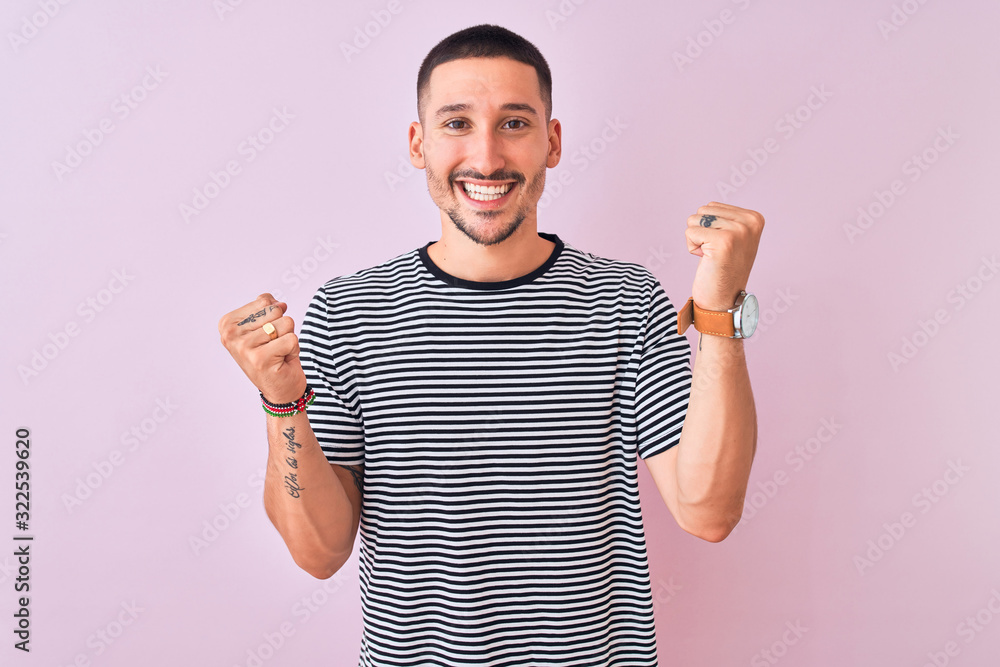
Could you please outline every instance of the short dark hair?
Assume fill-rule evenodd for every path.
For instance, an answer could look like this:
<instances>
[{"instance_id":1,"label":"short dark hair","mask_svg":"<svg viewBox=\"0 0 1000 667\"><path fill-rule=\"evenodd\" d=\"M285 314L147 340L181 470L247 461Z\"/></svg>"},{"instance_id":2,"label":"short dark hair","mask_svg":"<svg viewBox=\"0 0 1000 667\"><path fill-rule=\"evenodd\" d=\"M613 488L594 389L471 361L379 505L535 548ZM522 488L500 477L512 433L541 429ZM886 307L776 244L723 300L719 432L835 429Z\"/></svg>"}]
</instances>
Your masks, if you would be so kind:
<instances>
[{"instance_id":1,"label":"short dark hair","mask_svg":"<svg viewBox=\"0 0 1000 667\"><path fill-rule=\"evenodd\" d=\"M552 105L551 91L552 87L552 80L549 66L539 50L530 42L514 32L500 26L488 24L482 24L458 31L440 41L426 56L419 70L417 82L417 103L418 117L422 119L422 103L433 69L442 64L455 60L469 58L494 58L505 57L531 66L535 68L545 109L546 122L551 119Z\"/></svg>"}]
</instances>

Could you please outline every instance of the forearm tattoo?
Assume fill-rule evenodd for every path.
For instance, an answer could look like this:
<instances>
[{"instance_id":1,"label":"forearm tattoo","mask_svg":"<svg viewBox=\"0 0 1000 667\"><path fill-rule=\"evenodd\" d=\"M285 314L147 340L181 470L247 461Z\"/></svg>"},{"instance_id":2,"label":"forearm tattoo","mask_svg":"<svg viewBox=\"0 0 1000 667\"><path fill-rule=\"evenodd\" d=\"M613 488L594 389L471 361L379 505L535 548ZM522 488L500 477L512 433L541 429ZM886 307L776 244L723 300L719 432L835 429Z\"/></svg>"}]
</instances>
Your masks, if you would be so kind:
<instances>
[{"instance_id":1,"label":"forearm tattoo","mask_svg":"<svg viewBox=\"0 0 1000 667\"><path fill-rule=\"evenodd\" d=\"M341 466L344 468L351 474L355 485L361 495L363 496L364 478L363 466L359 465L352 466Z\"/></svg>"},{"instance_id":2,"label":"forearm tattoo","mask_svg":"<svg viewBox=\"0 0 1000 667\"><path fill-rule=\"evenodd\" d=\"M297 475L298 464L295 456L302 445L294 441L295 431L294 427L289 427L282 433L286 439L286 447L289 453L285 458L285 462L293 472L286 473L284 477L284 484L287 491L293 498L299 498L301 493L304 489L298 484Z\"/></svg>"},{"instance_id":3,"label":"forearm tattoo","mask_svg":"<svg viewBox=\"0 0 1000 667\"><path fill-rule=\"evenodd\" d=\"M265 313L274 310L278 306L271 305L255 313L250 314L247 318L237 323L237 326L242 326L248 323L255 322L257 318L263 317Z\"/></svg>"}]
</instances>

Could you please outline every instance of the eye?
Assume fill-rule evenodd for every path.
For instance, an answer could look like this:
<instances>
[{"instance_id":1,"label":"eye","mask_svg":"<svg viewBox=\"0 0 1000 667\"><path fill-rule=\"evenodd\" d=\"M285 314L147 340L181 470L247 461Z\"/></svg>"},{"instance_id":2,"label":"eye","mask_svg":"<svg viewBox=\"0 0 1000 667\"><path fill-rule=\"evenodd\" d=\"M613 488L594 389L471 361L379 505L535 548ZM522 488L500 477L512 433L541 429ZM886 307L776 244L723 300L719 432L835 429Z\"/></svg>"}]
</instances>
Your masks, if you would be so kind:
<instances>
[{"instance_id":1,"label":"eye","mask_svg":"<svg viewBox=\"0 0 1000 667\"><path fill-rule=\"evenodd\" d=\"M463 124L466 122L462 120L452 120L445 124L445 127L456 130L463 129L465 128L460 127L453 127L454 123L459 123Z\"/></svg>"},{"instance_id":2,"label":"eye","mask_svg":"<svg viewBox=\"0 0 1000 667\"><path fill-rule=\"evenodd\" d=\"M512 119L507 122L506 126L512 123L517 123L520 125L509 129L521 129L527 125L523 120L519 119Z\"/></svg>"}]
</instances>

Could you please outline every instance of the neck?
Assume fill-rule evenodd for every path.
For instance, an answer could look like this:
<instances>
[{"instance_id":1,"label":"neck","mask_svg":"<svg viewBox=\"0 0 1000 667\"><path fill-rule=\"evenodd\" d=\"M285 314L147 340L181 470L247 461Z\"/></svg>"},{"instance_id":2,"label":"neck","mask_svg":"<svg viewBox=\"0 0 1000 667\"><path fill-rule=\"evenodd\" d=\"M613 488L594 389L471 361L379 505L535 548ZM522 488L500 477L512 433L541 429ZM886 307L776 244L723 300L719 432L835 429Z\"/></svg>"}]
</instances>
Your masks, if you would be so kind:
<instances>
[{"instance_id":1,"label":"neck","mask_svg":"<svg viewBox=\"0 0 1000 667\"><path fill-rule=\"evenodd\" d=\"M515 233L500 243L488 246L478 244L459 231L447 216L443 214L441 239L428 247L428 256L441 270L460 279L478 282L501 282L518 278L532 272L547 260L555 247L554 243L537 235L537 220L525 220Z\"/></svg>"}]
</instances>

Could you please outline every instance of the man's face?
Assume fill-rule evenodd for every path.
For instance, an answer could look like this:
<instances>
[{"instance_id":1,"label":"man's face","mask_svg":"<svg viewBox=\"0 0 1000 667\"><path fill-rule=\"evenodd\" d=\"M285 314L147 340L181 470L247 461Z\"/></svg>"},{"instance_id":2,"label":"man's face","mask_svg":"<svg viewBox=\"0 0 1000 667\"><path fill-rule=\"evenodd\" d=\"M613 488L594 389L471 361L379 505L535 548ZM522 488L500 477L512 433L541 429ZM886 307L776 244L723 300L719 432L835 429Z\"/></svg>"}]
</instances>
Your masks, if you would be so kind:
<instances>
[{"instance_id":1,"label":"man's face","mask_svg":"<svg viewBox=\"0 0 1000 667\"><path fill-rule=\"evenodd\" d=\"M546 123L544 107L535 68L507 58L473 58L453 61L437 66L432 72L424 99L423 122L410 127L411 163L427 170L428 188L434 202L468 238L481 245L495 245L513 235L525 219L535 219L537 205L544 188L546 168L557 166L560 155L560 127L557 119Z\"/></svg>"}]
</instances>

